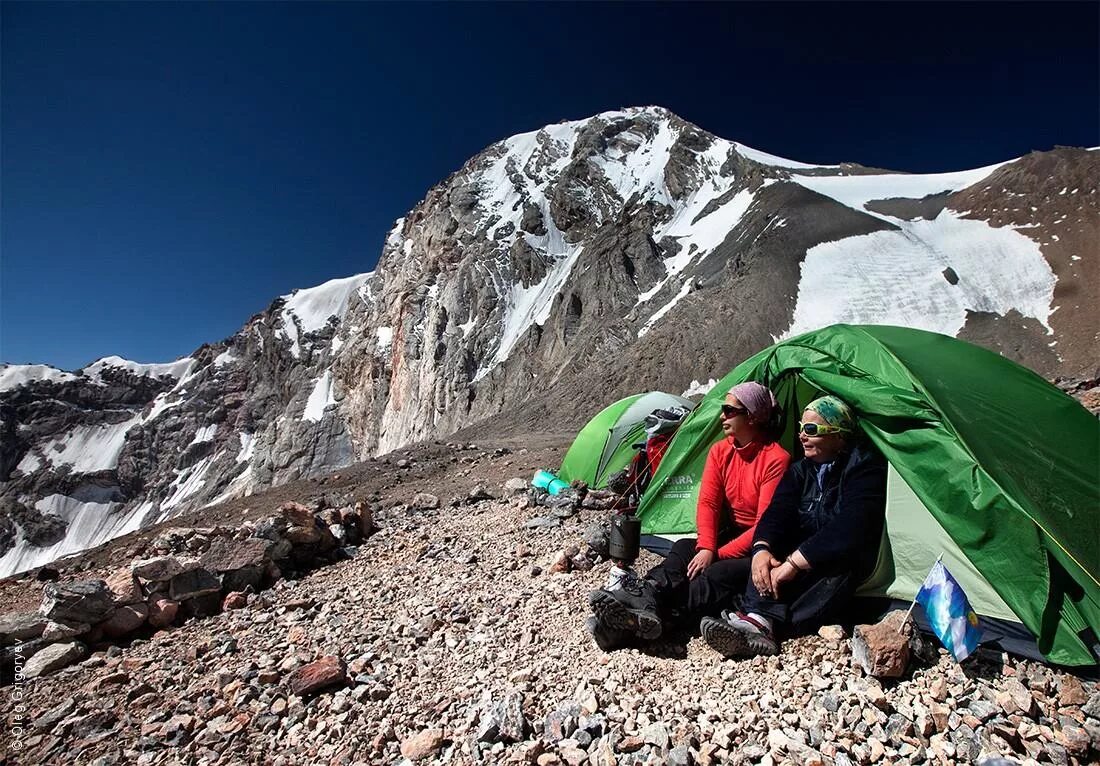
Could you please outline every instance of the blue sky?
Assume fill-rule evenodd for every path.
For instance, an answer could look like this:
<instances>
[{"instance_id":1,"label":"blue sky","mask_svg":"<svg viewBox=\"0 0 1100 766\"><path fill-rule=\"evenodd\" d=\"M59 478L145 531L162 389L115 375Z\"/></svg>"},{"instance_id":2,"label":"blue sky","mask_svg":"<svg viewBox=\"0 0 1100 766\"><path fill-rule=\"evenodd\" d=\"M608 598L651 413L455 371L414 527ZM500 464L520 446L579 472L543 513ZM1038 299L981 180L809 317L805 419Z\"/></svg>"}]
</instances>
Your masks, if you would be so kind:
<instances>
[{"instance_id":1,"label":"blue sky","mask_svg":"<svg viewBox=\"0 0 1100 766\"><path fill-rule=\"evenodd\" d=\"M434 185L491 142L546 124L630 105L660 104L715 134L793 159L825 163L847 161L921 173L976 167L1056 145L1100 145L1100 53L1097 3L753 4L388 4L4 3L0 18L0 360L17 363L44 362L72 370L110 353L145 362L167 361L230 335L279 294L374 268L386 231Z\"/></svg>"}]
</instances>

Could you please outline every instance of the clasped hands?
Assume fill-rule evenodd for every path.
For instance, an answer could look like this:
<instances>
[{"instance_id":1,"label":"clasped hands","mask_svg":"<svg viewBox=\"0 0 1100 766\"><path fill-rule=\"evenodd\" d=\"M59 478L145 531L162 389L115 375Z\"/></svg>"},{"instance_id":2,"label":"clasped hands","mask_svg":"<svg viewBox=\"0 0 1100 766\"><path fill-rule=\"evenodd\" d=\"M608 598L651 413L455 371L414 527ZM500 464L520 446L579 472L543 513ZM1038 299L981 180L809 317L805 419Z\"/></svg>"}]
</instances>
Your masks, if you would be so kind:
<instances>
[{"instance_id":1,"label":"clasped hands","mask_svg":"<svg viewBox=\"0 0 1100 766\"><path fill-rule=\"evenodd\" d=\"M751 575L754 585L761 596L778 598L780 590L784 583L794 580L799 574L801 570L790 561L780 561L769 550L763 549L754 554L751 565Z\"/></svg>"}]
</instances>

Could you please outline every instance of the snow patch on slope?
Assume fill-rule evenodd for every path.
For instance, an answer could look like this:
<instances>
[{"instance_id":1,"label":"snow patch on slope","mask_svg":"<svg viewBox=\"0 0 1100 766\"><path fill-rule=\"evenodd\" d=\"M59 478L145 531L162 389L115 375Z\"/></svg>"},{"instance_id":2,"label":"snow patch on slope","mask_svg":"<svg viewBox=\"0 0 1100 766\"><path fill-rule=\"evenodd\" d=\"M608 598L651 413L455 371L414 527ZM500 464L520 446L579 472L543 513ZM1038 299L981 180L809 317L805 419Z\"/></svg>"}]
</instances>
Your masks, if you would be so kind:
<instances>
[{"instance_id":1,"label":"snow patch on slope","mask_svg":"<svg viewBox=\"0 0 1100 766\"><path fill-rule=\"evenodd\" d=\"M892 223L897 223L900 219L867 209L866 204L872 201L899 198L918 200L941 193L958 191L979 182L1006 163L1000 163L971 170L946 173L913 175L895 174L841 176L812 176L792 175L791 180L806 188L833 199L848 207Z\"/></svg>"},{"instance_id":2,"label":"snow patch on slope","mask_svg":"<svg viewBox=\"0 0 1100 766\"><path fill-rule=\"evenodd\" d=\"M126 433L142 419L138 416L116 424L87 425L77 426L67 433L52 440L42 447L42 453L48 463L53 466L69 465L74 473L86 473L117 468L119 456L124 446Z\"/></svg>"},{"instance_id":3,"label":"snow patch on slope","mask_svg":"<svg viewBox=\"0 0 1100 766\"><path fill-rule=\"evenodd\" d=\"M43 462L37 455L32 452L28 451L23 457L17 466L17 470L23 474L28 475L33 473L43 466Z\"/></svg>"},{"instance_id":4,"label":"snow patch on slope","mask_svg":"<svg viewBox=\"0 0 1100 766\"><path fill-rule=\"evenodd\" d=\"M808 164L787 159L758 150L733 141L733 145L738 153L750 160L766 165L791 169L804 169L835 168L840 166L834 165L820 165Z\"/></svg>"},{"instance_id":5,"label":"snow patch on slope","mask_svg":"<svg viewBox=\"0 0 1100 766\"><path fill-rule=\"evenodd\" d=\"M393 339L393 331L392 327L386 326L381 326L376 329L376 350L380 355L388 352L392 345Z\"/></svg>"},{"instance_id":6,"label":"snow patch on slope","mask_svg":"<svg viewBox=\"0 0 1100 766\"><path fill-rule=\"evenodd\" d=\"M678 293L666 304L657 310L637 332L637 337L641 338L669 311L685 296L692 291L693 284L693 280L690 279L685 281Z\"/></svg>"},{"instance_id":7,"label":"snow patch on slope","mask_svg":"<svg viewBox=\"0 0 1100 766\"><path fill-rule=\"evenodd\" d=\"M299 335L318 331L325 327L334 316L341 321L345 315L351 295L362 290L374 273L373 271L349 277L331 280L315 287L297 290L289 295L281 296L285 301L281 316L281 327L276 333L291 342L291 354L297 359L300 355Z\"/></svg>"},{"instance_id":8,"label":"snow patch on slope","mask_svg":"<svg viewBox=\"0 0 1100 766\"><path fill-rule=\"evenodd\" d=\"M106 369L124 369L138 376L158 378L166 376L179 380L187 376L195 361L189 357L185 357L169 363L158 363L146 364L130 361L117 356L109 356L98 360L82 370L92 383L103 383L102 374Z\"/></svg>"},{"instance_id":9,"label":"snow patch on slope","mask_svg":"<svg viewBox=\"0 0 1100 766\"><path fill-rule=\"evenodd\" d=\"M213 363L216 368L227 366L239 360L239 357L235 356L230 349L226 349L214 359Z\"/></svg>"},{"instance_id":10,"label":"snow patch on slope","mask_svg":"<svg viewBox=\"0 0 1100 766\"><path fill-rule=\"evenodd\" d=\"M565 247L564 252L553 254L558 260L542 282L527 288L519 284L513 284L509 293L504 296L507 305L504 324L496 353L488 363L480 368L474 379L479 380L508 358L517 343L533 324L541 325L547 321L555 298L565 283L583 248L578 245Z\"/></svg>"},{"instance_id":11,"label":"snow patch on slope","mask_svg":"<svg viewBox=\"0 0 1100 766\"><path fill-rule=\"evenodd\" d=\"M239 436L241 448L235 459L237 463L247 462L251 459L254 453L256 439L253 433L240 432Z\"/></svg>"},{"instance_id":12,"label":"snow patch on slope","mask_svg":"<svg viewBox=\"0 0 1100 766\"><path fill-rule=\"evenodd\" d=\"M190 445L212 441L217 429L217 424L212 424L210 425L201 427L197 430L193 439Z\"/></svg>"},{"instance_id":13,"label":"snow patch on slope","mask_svg":"<svg viewBox=\"0 0 1100 766\"><path fill-rule=\"evenodd\" d=\"M335 404L335 399L333 393L333 381L331 371L326 371L320 378L316 379L314 386L307 401L302 417L302 421L317 422L323 418L324 411L327 406Z\"/></svg>"},{"instance_id":14,"label":"snow patch on slope","mask_svg":"<svg viewBox=\"0 0 1100 766\"><path fill-rule=\"evenodd\" d=\"M901 231L882 231L818 245L809 250L804 261L792 326L782 337L789 337L835 323L887 324L913 327L955 336L965 324L967 310L991 312L1003 315L1012 309L1038 320L1050 331L1049 320L1056 278L1036 243L1010 228L993 228L983 221L962 219L946 209L934 220L894 221ZM942 274L949 266L959 277L958 285L951 285Z\"/></svg>"},{"instance_id":15,"label":"snow patch on slope","mask_svg":"<svg viewBox=\"0 0 1100 766\"><path fill-rule=\"evenodd\" d=\"M60 383L70 381L79 380L81 376L46 365L22 365L0 364L0 392L11 390L32 382L45 381Z\"/></svg>"},{"instance_id":16,"label":"snow patch on slope","mask_svg":"<svg viewBox=\"0 0 1100 766\"><path fill-rule=\"evenodd\" d=\"M148 506L142 503L124 514L115 513L123 504L116 502L86 502L61 494L53 494L37 501L34 506L41 513L59 516L67 522L67 532L65 537L54 545L46 547L36 547L29 544L20 531L15 546L0 559L0 578L51 562L59 558L91 548L137 529Z\"/></svg>"},{"instance_id":17,"label":"snow patch on slope","mask_svg":"<svg viewBox=\"0 0 1100 766\"><path fill-rule=\"evenodd\" d=\"M288 296L283 296L286 301L283 310L284 318L290 315L297 319L297 323L303 333L314 332L324 327L331 317L344 318L350 296L372 276L373 271L345 278L334 279L312 288L298 290Z\"/></svg>"},{"instance_id":18,"label":"snow patch on slope","mask_svg":"<svg viewBox=\"0 0 1100 766\"><path fill-rule=\"evenodd\" d=\"M205 484L205 474L213 463L221 456L220 452L214 455L204 458L190 468L176 471L177 477L169 487L171 494L160 505L160 514L158 521L168 517L171 510L188 498L198 492Z\"/></svg>"}]
</instances>

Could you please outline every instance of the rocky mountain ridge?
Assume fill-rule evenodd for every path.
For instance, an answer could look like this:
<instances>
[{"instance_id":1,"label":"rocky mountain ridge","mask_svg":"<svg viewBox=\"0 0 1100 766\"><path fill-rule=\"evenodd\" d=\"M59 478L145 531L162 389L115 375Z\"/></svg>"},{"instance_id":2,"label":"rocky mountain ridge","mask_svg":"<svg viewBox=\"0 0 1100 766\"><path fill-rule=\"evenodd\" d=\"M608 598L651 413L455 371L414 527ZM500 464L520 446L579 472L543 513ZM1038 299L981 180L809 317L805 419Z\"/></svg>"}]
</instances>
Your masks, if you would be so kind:
<instances>
[{"instance_id":1,"label":"rocky mountain ridge","mask_svg":"<svg viewBox=\"0 0 1100 766\"><path fill-rule=\"evenodd\" d=\"M506 139L486 149L434 188L389 234L376 270L283 296L232 336L171 365L140 365L109 357L76 375L42 367L5 366L0 377L0 574L15 572L181 512L341 467L403 445L485 421L502 433L575 426L616 396L655 387L676 392L721 375L742 358L779 337L837 321L908 324L974 339L1047 374L1094 377L1099 341L1089 314L1099 291L1098 152L1062 148L979 170L924 176L894 174L849 164L827 167L794 162L720 139L658 107L610 112Z\"/></svg>"}]
</instances>

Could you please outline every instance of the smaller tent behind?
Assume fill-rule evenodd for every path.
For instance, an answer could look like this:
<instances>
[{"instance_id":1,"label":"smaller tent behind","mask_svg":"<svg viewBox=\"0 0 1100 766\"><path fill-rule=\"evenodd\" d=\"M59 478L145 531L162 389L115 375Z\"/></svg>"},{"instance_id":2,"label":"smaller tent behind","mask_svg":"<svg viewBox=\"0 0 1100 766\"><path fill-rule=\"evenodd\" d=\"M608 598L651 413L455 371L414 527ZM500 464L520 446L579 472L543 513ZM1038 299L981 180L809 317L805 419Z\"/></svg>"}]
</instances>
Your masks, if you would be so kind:
<instances>
[{"instance_id":1,"label":"smaller tent behind","mask_svg":"<svg viewBox=\"0 0 1100 766\"><path fill-rule=\"evenodd\" d=\"M649 392L629 396L610 405L593 417L580 431L563 459L559 477L568 482L579 480L586 482L592 489L605 487L608 476L627 467L635 453L633 445L645 439L644 420L653 410L681 407L691 410L695 403L683 397L661 392Z\"/></svg>"}]
</instances>

